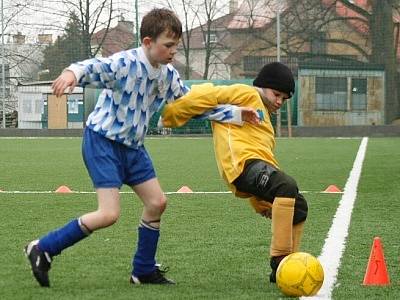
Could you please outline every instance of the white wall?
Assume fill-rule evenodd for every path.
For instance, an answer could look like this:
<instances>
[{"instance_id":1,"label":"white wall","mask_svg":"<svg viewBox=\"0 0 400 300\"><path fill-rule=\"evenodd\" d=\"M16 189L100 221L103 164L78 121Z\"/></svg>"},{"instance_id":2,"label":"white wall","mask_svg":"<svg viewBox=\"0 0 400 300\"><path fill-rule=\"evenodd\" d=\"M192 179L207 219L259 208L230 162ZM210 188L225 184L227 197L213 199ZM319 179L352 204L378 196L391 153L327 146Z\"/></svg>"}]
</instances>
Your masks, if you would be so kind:
<instances>
[{"instance_id":1,"label":"white wall","mask_svg":"<svg viewBox=\"0 0 400 300\"><path fill-rule=\"evenodd\" d=\"M44 104L43 93L32 93L18 92L18 128L41 128L41 120L44 109L43 102Z\"/></svg>"},{"instance_id":2,"label":"white wall","mask_svg":"<svg viewBox=\"0 0 400 300\"><path fill-rule=\"evenodd\" d=\"M33 129L42 128L42 122L41 124L42 115L44 111L44 103L47 99L47 95L52 93L51 85L50 83L45 85L41 84L36 84L22 86L18 86L17 99L18 97L18 128L27 129ZM76 87L73 92L73 94L83 94L83 88L79 87Z\"/></svg>"}]
</instances>

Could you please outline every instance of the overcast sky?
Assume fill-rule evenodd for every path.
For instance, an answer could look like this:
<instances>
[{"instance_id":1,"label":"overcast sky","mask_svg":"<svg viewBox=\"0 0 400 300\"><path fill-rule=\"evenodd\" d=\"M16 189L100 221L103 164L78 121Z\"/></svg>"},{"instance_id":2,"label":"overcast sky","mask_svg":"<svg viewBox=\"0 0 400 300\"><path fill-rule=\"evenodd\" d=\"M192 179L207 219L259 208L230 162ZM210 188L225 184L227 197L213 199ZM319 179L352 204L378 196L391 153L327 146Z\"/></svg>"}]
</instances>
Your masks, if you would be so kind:
<instances>
[{"instance_id":1,"label":"overcast sky","mask_svg":"<svg viewBox=\"0 0 400 300\"><path fill-rule=\"evenodd\" d=\"M3 0L3 6L5 42L7 43L11 36L19 32L26 35L27 42L35 42L38 33L49 33L53 34L53 40L62 33L62 29L67 21L65 4L62 3L66 1L77 3L79 0ZM114 0L114 8L119 12L118 15L123 15L126 20L135 22L135 0ZM158 0L152 1L150 5L148 0L138 0L139 22L144 14L154 7L168 7L168 0ZM170 0L174 5L179 17L184 20L183 12L179 7L180 0ZM217 5L223 8L225 14L227 10L229 0L218 0ZM192 0L202 7L201 3L206 0ZM94 3L100 3L100 0L90 0ZM117 18L115 20L113 26L115 26Z\"/></svg>"}]
</instances>

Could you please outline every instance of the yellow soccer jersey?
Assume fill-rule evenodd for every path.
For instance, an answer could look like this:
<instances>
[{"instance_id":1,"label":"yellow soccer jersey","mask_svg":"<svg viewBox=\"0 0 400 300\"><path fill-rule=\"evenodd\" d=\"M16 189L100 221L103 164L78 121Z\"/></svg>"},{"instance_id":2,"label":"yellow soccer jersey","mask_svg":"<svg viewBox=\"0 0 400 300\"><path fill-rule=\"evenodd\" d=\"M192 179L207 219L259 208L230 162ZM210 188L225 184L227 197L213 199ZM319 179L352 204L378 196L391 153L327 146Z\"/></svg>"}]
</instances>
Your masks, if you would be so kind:
<instances>
[{"instance_id":1,"label":"yellow soccer jersey","mask_svg":"<svg viewBox=\"0 0 400 300\"><path fill-rule=\"evenodd\" d=\"M215 86L209 83L192 86L191 91L173 103L166 105L162 113L163 121L163 125L167 127L178 127L184 125L188 120L194 116L202 114L220 104L231 104L243 107L251 107L257 110L262 119L260 124L254 125L245 122L243 126L226 123L212 122L215 156L220 175L228 184L231 190L239 197L249 197L250 195L238 192L232 183L243 171L245 162L250 159L261 159L278 168L278 164L273 153L275 145L274 131L271 122L269 114L263 103L260 95L254 87L241 84L237 84L229 86Z\"/></svg>"}]
</instances>

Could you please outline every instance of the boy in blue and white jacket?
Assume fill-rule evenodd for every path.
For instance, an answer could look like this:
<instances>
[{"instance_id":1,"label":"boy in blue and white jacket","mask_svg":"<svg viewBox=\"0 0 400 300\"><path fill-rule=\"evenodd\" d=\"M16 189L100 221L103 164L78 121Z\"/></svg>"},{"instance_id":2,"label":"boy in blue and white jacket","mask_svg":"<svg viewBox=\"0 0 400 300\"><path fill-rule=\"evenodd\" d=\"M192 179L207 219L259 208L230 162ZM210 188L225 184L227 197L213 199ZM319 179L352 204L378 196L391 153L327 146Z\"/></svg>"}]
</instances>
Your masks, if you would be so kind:
<instances>
[{"instance_id":1,"label":"boy in blue and white jacket","mask_svg":"<svg viewBox=\"0 0 400 300\"><path fill-rule=\"evenodd\" d=\"M82 150L84 161L97 193L98 209L82 216L30 243L25 248L25 253L31 265L33 274L40 285L46 287L50 286L48 274L53 257L60 254L63 250L90 235L93 231L110 226L118 220L120 213L120 197L119 190L123 184L129 185L143 202L144 206L138 230L138 245L132 263L133 269L130 279L130 283L170 284L174 282L164 276L164 272L160 270L155 260L158 241L161 216L165 209L167 201L158 181L150 158L143 144L151 117L164 103L173 101L189 91L181 82L178 72L171 66L182 32L181 22L172 11L165 9L154 9L143 17L140 29L142 47L120 52L106 58L90 59L70 65L53 83L53 93L58 97L62 95L68 87L71 92L76 85L83 86L89 85L104 89L99 97L93 112L89 115L83 137ZM257 114L252 110L229 106L220 106L206 115L209 119L224 122L241 123L243 119L250 122L257 122Z\"/></svg>"}]
</instances>

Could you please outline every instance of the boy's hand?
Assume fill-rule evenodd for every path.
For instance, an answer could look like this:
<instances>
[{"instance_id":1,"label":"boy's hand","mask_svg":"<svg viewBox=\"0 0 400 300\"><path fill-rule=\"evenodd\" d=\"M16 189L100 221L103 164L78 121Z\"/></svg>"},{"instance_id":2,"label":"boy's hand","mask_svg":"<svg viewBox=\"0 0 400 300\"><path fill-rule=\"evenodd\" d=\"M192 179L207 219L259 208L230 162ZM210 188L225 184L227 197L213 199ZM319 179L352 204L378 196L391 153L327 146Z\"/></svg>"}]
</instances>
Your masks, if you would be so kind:
<instances>
[{"instance_id":1,"label":"boy's hand","mask_svg":"<svg viewBox=\"0 0 400 300\"><path fill-rule=\"evenodd\" d=\"M63 95L65 90L69 87L69 93L71 93L75 87L77 83L77 80L73 72L69 70L65 70L52 84L53 94L59 97Z\"/></svg>"},{"instance_id":2,"label":"boy's hand","mask_svg":"<svg viewBox=\"0 0 400 300\"><path fill-rule=\"evenodd\" d=\"M256 110L250 107L242 107L241 109L241 113L242 121L255 125L257 125L260 123L260 119L258 114Z\"/></svg>"}]
</instances>

